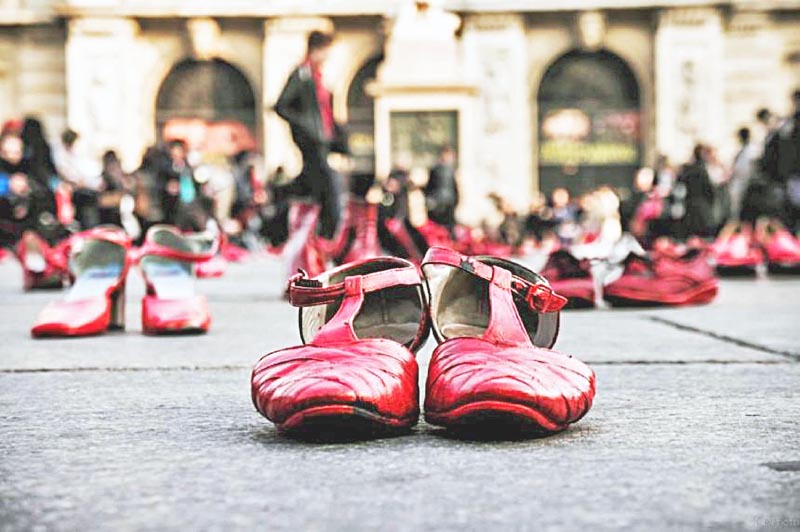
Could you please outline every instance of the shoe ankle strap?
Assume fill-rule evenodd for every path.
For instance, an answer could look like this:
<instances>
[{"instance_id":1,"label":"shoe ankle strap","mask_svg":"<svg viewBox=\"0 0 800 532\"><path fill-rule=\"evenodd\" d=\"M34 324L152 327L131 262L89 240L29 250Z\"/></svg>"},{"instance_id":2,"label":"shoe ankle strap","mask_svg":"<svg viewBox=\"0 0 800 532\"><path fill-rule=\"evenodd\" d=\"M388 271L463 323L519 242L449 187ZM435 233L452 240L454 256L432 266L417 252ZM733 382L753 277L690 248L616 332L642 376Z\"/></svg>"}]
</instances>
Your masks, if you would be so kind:
<instances>
[{"instance_id":1,"label":"shoe ankle strap","mask_svg":"<svg viewBox=\"0 0 800 532\"><path fill-rule=\"evenodd\" d=\"M333 303L345 295L356 286L363 293L373 292L395 286L412 286L421 284L421 278L416 267L410 264L406 267L399 267L361 275L347 276L340 282L326 286L319 278L309 278L306 272L301 270L289 279L288 291L290 303L294 306L301 307L323 305ZM349 283L348 280L358 276L362 280L357 284ZM337 269L323 275L327 278L337 272ZM346 265L341 268L349 268L353 265Z\"/></svg>"},{"instance_id":2,"label":"shoe ankle strap","mask_svg":"<svg viewBox=\"0 0 800 532\"><path fill-rule=\"evenodd\" d=\"M515 275L511 275L511 292L517 297L525 301L532 310L543 313L560 311L567 303L568 299L554 292L550 286L544 283L534 283ZM431 264L441 264L458 268L477 276L491 283L494 275L493 267L480 261L476 258L463 255L451 249L439 247L430 247L423 260L422 265Z\"/></svg>"}]
</instances>

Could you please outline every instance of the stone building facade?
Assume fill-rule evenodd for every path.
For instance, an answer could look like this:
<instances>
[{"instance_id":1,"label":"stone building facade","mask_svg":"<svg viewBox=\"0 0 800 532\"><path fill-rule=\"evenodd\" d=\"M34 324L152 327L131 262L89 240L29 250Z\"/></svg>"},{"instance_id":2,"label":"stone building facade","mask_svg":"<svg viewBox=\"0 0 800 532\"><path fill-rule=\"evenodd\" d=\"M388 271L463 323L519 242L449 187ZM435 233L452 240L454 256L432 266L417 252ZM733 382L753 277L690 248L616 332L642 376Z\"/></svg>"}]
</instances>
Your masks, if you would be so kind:
<instances>
[{"instance_id":1,"label":"stone building facade","mask_svg":"<svg viewBox=\"0 0 800 532\"><path fill-rule=\"evenodd\" d=\"M307 33L314 29L336 31L336 42L325 74L333 94L336 118L351 125L355 170L385 175L400 152L425 165L436 145L446 142L457 147L463 200L460 215L467 222L480 220L488 193L497 192L522 209L536 190L562 185L579 191L601 183L628 186L636 167L654 164L657 154L665 154L674 162L683 162L698 139L718 146L723 157L733 156L735 129L752 123L756 109L766 107L780 114L789 111L791 90L800 86L800 0L616 0L433 0L427 4L408 0L229 0L0 0L0 118L38 114L52 136L68 125L81 133L90 150L117 149L128 167L135 167L146 147L158 140L164 123L175 117L239 121L251 128L263 150L268 166L297 171L300 161L284 123L270 110L290 71L302 59Z\"/></svg>"}]
</instances>

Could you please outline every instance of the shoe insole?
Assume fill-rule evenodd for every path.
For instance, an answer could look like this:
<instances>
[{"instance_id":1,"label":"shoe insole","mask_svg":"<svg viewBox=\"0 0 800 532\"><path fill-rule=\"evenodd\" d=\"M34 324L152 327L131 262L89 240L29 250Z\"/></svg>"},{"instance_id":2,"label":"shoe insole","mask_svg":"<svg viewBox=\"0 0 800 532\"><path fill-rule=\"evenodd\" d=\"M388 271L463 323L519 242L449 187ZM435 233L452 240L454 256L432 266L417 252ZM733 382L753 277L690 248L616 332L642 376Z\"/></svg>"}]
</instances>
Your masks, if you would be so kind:
<instances>
[{"instance_id":1,"label":"shoe insole","mask_svg":"<svg viewBox=\"0 0 800 532\"><path fill-rule=\"evenodd\" d=\"M417 337L424 312L420 287L400 285L365 294L364 302L360 311L354 320L353 327L356 336L360 338L383 338L392 340L405 345L409 344ZM301 309L301 323L304 340L310 341L317 333L337 312L341 304L341 299L335 303ZM409 265L396 259L376 259L362 265L339 272L328 279L320 278L325 286L342 282L346 276L362 275Z\"/></svg>"},{"instance_id":2,"label":"shoe insole","mask_svg":"<svg viewBox=\"0 0 800 532\"><path fill-rule=\"evenodd\" d=\"M85 240L73 252L70 267L75 277L75 281L65 299L69 301L73 301L104 296L118 281L124 267L126 250L120 246L107 241L95 240Z\"/></svg>"},{"instance_id":3,"label":"shoe insole","mask_svg":"<svg viewBox=\"0 0 800 532\"><path fill-rule=\"evenodd\" d=\"M103 266L91 267L83 271L76 279L65 298L66 301L74 301L88 299L103 296L116 284L122 271L122 264L110 264Z\"/></svg>"},{"instance_id":4,"label":"shoe insole","mask_svg":"<svg viewBox=\"0 0 800 532\"><path fill-rule=\"evenodd\" d=\"M140 262L140 266L150 286L157 296L162 299L186 299L195 295L195 287L190 264L162 257L152 256L146 256Z\"/></svg>"}]
</instances>

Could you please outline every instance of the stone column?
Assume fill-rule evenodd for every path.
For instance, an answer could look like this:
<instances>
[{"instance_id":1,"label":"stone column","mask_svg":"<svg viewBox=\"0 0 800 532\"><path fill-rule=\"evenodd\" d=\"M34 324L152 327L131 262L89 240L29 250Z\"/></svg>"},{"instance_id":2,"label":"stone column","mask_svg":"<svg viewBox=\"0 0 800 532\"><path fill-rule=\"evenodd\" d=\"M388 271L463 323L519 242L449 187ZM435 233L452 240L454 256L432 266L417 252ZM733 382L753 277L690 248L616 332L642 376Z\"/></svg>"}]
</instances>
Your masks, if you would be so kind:
<instances>
[{"instance_id":1,"label":"stone column","mask_svg":"<svg viewBox=\"0 0 800 532\"><path fill-rule=\"evenodd\" d=\"M673 163L684 163L691 154L692 146L698 141L719 145L729 133L724 126L724 105L723 62L724 40L721 10L713 8L687 8L683 9L668 9L659 13L655 42L656 112L656 142L659 152L667 155Z\"/></svg>"},{"instance_id":2,"label":"stone column","mask_svg":"<svg viewBox=\"0 0 800 532\"><path fill-rule=\"evenodd\" d=\"M302 17L284 17L265 21L264 28L263 61L263 99L264 149L265 161L269 170L273 170L278 166L283 166L290 175L299 173L302 163L300 153L293 143L288 125L272 109L288 77L294 68L303 60L306 50L308 34L313 30L332 31L333 27L331 20L326 18Z\"/></svg>"},{"instance_id":3,"label":"stone column","mask_svg":"<svg viewBox=\"0 0 800 532\"><path fill-rule=\"evenodd\" d=\"M518 209L527 209L533 188L532 178L531 127L530 88L527 83L528 63L524 16L520 14L478 14L465 18L463 34L464 61L469 77L479 89L476 113L477 138L475 160L476 166L474 187L477 196L484 197L490 192L497 192Z\"/></svg>"},{"instance_id":4,"label":"stone column","mask_svg":"<svg viewBox=\"0 0 800 532\"><path fill-rule=\"evenodd\" d=\"M99 158L103 151L110 149L117 150L126 168L133 168L141 157L142 147L138 135L141 130L141 116L137 112L139 101L137 78L143 74L137 67L136 43L139 27L135 20L122 18L78 18L69 21L66 56L67 112L68 125L81 135L84 148L91 155Z\"/></svg>"}]
</instances>

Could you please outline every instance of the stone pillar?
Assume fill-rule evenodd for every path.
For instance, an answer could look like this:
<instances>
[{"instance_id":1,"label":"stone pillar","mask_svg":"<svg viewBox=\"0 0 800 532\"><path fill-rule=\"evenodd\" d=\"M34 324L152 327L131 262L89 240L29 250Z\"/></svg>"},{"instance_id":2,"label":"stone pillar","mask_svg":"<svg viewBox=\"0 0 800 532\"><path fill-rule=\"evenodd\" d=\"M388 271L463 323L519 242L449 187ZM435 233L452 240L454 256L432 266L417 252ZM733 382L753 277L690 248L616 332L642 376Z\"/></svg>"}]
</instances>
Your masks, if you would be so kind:
<instances>
[{"instance_id":1,"label":"stone pillar","mask_svg":"<svg viewBox=\"0 0 800 532\"><path fill-rule=\"evenodd\" d=\"M141 157L142 147L138 135L141 130L141 116L137 112L140 99L136 89L141 85L135 79L143 74L137 67L136 43L139 27L135 20L120 18L78 18L69 21L66 50L67 117L69 126L80 134L84 148L88 155L99 158L104 150L111 149L117 150L126 168L133 168Z\"/></svg>"},{"instance_id":2,"label":"stone pillar","mask_svg":"<svg viewBox=\"0 0 800 532\"><path fill-rule=\"evenodd\" d=\"M300 17L284 17L266 21L264 27L263 62L263 96L264 152L266 165L271 172L278 166L283 166L290 175L299 173L302 163L300 153L293 143L288 125L272 109L288 77L294 68L303 60L306 50L308 34L313 30L332 31L333 27L331 20L326 18Z\"/></svg>"},{"instance_id":3,"label":"stone pillar","mask_svg":"<svg viewBox=\"0 0 800 532\"><path fill-rule=\"evenodd\" d=\"M719 145L729 133L725 127L723 77L724 39L721 10L713 8L688 8L684 9L668 9L659 13L655 42L656 84L656 142L659 152L667 155L673 163L684 163L691 154L692 146L698 141Z\"/></svg>"},{"instance_id":4,"label":"stone pillar","mask_svg":"<svg viewBox=\"0 0 800 532\"><path fill-rule=\"evenodd\" d=\"M435 160L436 145L453 139L458 155L458 169L457 176L461 200L456 217L464 223L479 223L485 212L485 177L479 174L476 162L477 153L483 149L480 143L476 109L477 89L468 77L464 62L462 44L455 32L461 24L458 16L433 6L421 7L407 4L393 20L387 21L388 32L385 47L385 58L379 69L374 89L375 103L375 139L376 173L379 178L385 177L391 169L394 157L402 151L409 151L414 165L422 167L432 164Z\"/></svg>"},{"instance_id":5,"label":"stone pillar","mask_svg":"<svg viewBox=\"0 0 800 532\"><path fill-rule=\"evenodd\" d=\"M465 18L463 34L464 60L469 77L479 89L476 117L477 139L475 159L476 166L475 181L468 185L475 188L476 199L485 198L489 192L499 193L518 209L527 209L533 188L532 177L531 129L530 88L527 81L528 63L524 16L520 14L479 14Z\"/></svg>"},{"instance_id":6,"label":"stone pillar","mask_svg":"<svg viewBox=\"0 0 800 532\"><path fill-rule=\"evenodd\" d=\"M729 20L726 38L724 68L725 90L725 130L729 132L727 146L723 146L726 159L732 159L738 147L733 132L740 127L754 124L756 111L761 108L768 108L772 111L780 113L789 111L784 106L788 104L792 83L781 79L783 52L783 43L768 12L734 11ZM754 134L764 133L760 128L755 128ZM763 139L755 138L757 142Z\"/></svg>"}]
</instances>

